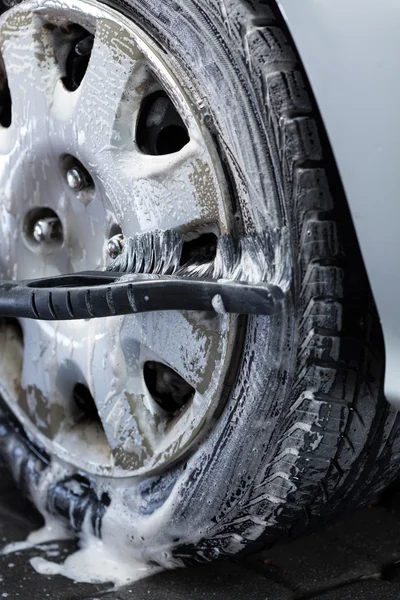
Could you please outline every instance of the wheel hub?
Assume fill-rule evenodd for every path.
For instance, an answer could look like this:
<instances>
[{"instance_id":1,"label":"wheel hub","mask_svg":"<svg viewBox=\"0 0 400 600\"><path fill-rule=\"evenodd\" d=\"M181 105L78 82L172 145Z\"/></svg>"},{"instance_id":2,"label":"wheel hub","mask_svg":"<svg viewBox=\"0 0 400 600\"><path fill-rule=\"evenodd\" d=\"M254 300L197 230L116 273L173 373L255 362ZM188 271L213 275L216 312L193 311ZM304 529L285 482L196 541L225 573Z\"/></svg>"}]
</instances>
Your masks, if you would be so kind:
<instances>
[{"instance_id":1,"label":"wheel hub","mask_svg":"<svg viewBox=\"0 0 400 600\"><path fill-rule=\"evenodd\" d=\"M230 209L227 189L217 153L202 123L202 113L187 93L185 80L145 34L118 13L92 2L77 0L66 5L52 0L41 6L26 1L0 18L0 47L3 63L0 126L0 250L2 276L20 280L104 267L119 251L122 237L151 229L179 228L191 240L203 232L230 230ZM186 451L220 405L237 326L230 316L186 313L151 314L111 318L93 322L48 323L40 322L3 323L0 333L5 351L0 373L0 387L5 400L23 425L46 449L88 471L117 476L147 472L168 464ZM11 99L10 111L7 104L7 89Z\"/></svg>"}]
</instances>

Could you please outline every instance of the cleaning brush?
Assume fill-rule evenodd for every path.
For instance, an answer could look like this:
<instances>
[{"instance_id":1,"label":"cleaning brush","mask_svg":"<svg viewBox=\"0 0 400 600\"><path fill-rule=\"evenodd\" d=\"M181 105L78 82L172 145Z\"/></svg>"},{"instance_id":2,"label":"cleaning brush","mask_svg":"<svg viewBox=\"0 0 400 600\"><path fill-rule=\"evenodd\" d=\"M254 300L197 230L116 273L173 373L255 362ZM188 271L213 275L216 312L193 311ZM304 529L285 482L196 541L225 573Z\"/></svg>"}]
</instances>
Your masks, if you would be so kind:
<instances>
[{"instance_id":1,"label":"cleaning brush","mask_svg":"<svg viewBox=\"0 0 400 600\"><path fill-rule=\"evenodd\" d=\"M284 297L280 283L290 280L282 276L286 273L287 262L281 244L276 243L280 233L251 233L237 240L228 235L215 236L209 233L191 241L174 230L160 231L156 230L124 239L120 236L112 242L112 248L120 247L120 252L105 271L91 271L29 281L0 281L0 315L45 320L87 319L153 311L178 310L213 311L220 313L258 314L271 315L280 311Z\"/></svg>"},{"instance_id":2,"label":"cleaning brush","mask_svg":"<svg viewBox=\"0 0 400 600\"><path fill-rule=\"evenodd\" d=\"M170 275L189 278L210 278L216 280L226 280L243 283L258 284L265 282L271 283L277 276L277 264L282 267L284 260L276 254L279 246L276 242L277 232L252 232L238 239L226 233L218 237L211 234L211 238L215 240L205 246L195 245L191 252L184 252L189 244L184 236L175 230L154 230L123 239L120 235L121 252L107 268L107 271L125 273L143 273L157 275ZM198 240L208 236L199 234Z\"/></svg>"}]
</instances>

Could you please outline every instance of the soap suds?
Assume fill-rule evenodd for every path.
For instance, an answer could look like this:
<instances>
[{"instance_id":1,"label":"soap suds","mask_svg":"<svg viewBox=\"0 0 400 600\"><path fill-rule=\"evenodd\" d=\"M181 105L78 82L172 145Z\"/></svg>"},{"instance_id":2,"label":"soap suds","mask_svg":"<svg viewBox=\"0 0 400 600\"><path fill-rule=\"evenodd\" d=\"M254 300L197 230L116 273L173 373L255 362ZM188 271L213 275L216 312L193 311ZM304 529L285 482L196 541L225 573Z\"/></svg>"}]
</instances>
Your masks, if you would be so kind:
<instances>
[{"instance_id":1,"label":"soap suds","mask_svg":"<svg viewBox=\"0 0 400 600\"><path fill-rule=\"evenodd\" d=\"M39 573L45 575L62 575L77 582L100 583L112 583L117 587L133 582L160 571L160 567L151 566L141 562L135 561L130 557L128 562L121 560L121 556L113 555L101 540L91 537L85 540L85 547L72 554L61 564L49 561L42 557L37 556L30 559L31 566Z\"/></svg>"},{"instance_id":2,"label":"soap suds","mask_svg":"<svg viewBox=\"0 0 400 600\"><path fill-rule=\"evenodd\" d=\"M46 524L41 528L29 534L26 540L7 544L0 552L1 555L6 555L29 549L39 545L54 541L59 541L69 539L74 539L74 537L60 522L48 515L46 515ZM46 551L46 547L42 548ZM53 550L56 548L50 548Z\"/></svg>"},{"instance_id":3,"label":"soap suds","mask_svg":"<svg viewBox=\"0 0 400 600\"><path fill-rule=\"evenodd\" d=\"M58 563L48 560L42 556L35 556L28 561L38 574L49 575L61 575L76 582L97 583L111 583L119 587L159 572L162 568L134 559L131 555L123 557L108 547L100 540L92 535L86 535L80 549L70 554L63 563ZM57 557L61 554L58 543L47 543L56 539L59 541L74 538L61 524L50 519L50 523L38 530L31 533L25 541L15 542L8 544L1 550L0 554L7 555L34 548L44 552L48 558ZM9 568L15 567L15 563L8 563Z\"/></svg>"}]
</instances>

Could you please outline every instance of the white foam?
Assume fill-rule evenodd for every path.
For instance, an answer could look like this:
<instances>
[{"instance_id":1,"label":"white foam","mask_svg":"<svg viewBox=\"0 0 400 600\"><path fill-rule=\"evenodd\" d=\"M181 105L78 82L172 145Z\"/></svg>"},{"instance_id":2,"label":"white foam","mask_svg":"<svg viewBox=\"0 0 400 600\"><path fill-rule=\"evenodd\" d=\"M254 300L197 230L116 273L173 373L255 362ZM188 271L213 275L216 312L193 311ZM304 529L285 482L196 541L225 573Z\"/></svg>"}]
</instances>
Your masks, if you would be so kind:
<instances>
[{"instance_id":1,"label":"white foam","mask_svg":"<svg viewBox=\"0 0 400 600\"><path fill-rule=\"evenodd\" d=\"M46 522L43 527L29 534L26 540L7 544L0 552L1 555L6 555L20 551L30 549L38 545L54 541L58 541L73 538L72 534L68 532L64 526L58 521L46 514Z\"/></svg>"},{"instance_id":2,"label":"white foam","mask_svg":"<svg viewBox=\"0 0 400 600\"><path fill-rule=\"evenodd\" d=\"M85 538L85 546L71 555L61 564L55 563L38 556L30 559L30 563L37 572L44 575L62 575L77 582L98 583L105 583L110 582L119 587L146 577L159 571L159 568L129 558L129 562L123 560L121 556L110 552L103 542L92 536Z\"/></svg>"}]
</instances>

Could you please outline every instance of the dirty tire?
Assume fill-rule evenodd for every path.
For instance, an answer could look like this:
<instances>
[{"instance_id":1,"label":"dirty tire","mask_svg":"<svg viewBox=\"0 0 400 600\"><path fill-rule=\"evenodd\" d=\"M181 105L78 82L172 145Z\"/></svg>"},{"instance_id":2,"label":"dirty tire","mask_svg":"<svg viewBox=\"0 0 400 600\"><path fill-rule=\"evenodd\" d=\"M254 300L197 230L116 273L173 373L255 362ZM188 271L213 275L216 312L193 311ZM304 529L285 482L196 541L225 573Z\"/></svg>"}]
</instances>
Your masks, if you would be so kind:
<instances>
[{"instance_id":1,"label":"dirty tire","mask_svg":"<svg viewBox=\"0 0 400 600\"><path fill-rule=\"evenodd\" d=\"M132 481L131 519L145 503L147 513L156 512L175 493L172 513L162 529L174 547L173 556L187 564L262 548L308 530L347 507L364 502L397 473L391 458L399 453L398 418L386 403L382 393L384 358L380 328L341 187L306 78L294 46L273 2L249 0L136 0L114 1L107 4L122 12L150 35L176 64L218 146L230 181L241 223L255 222L258 215L283 235L276 242L293 267L279 276L290 285L283 314L273 318L250 318L246 326L244 348L225 408L200 445L184 462L150 480ZM100 498L108 484L94 478L90 484L98 490L94 497Z\"/></svg>"}]
</instances>

